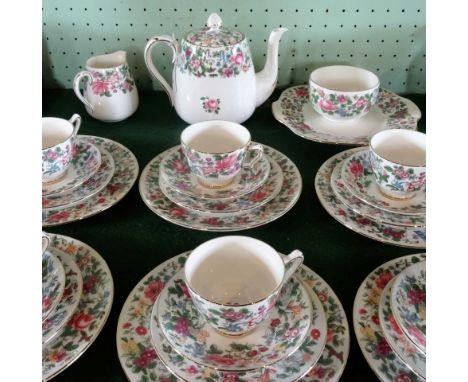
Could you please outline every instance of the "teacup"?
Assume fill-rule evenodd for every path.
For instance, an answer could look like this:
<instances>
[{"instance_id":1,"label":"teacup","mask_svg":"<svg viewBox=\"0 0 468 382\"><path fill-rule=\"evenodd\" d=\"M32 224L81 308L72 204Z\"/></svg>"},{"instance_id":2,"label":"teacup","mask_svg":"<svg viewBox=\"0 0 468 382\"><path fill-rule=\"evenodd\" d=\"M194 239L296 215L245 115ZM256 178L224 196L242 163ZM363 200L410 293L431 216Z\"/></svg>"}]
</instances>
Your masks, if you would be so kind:
<instances>
[{"instance_id":1,"label":"teacup","mask_svg":"<svg viewBox=\"0 0 468 382\"><path fill-rule=\"evenodd\" d=\"M47 183L56 181L64 176L73 157L75 149L74 141L81 124L81 118L78 114L74 114L68 121L60 118L48 117L42 118L42 182Z\"/></svg>"},{"instance_id":2,"label":"teacup","mask_svg":"<svg viewBox=\"0 0 468 382\"><path fill-rule=\"evenodd\" d=\"M378 185L381 192L387 197L399 199L408 199L412 197L420 190L425 189L426 177L426 135L420 132L410 130L398 129L390 129L379 132L372 137L369 144L370 150L370 163Z\"/></svg>"},{"instance_id":3,"label":"teacup","mask_svg":"<svg viewBox=\"0 0 468 382\"><path fill-rule=\"evenodd\" d=\"M326 118L335 121L344 121L359 118L367 114L378 99L379 89L380 83L378 77L373 73L367 70L357 67L341 65L333 65L316 69L310 74L309 81L309 92L310 100L315 111Z\"/></svg>"},{"instance_id":4,"label":"teacup","mask_svg":"<svg viewBox=\"0 0 468 382\"><path fill-rule=\"evenodd\" d=\"M181 135L181 145L192 173L197 176L198 180L202 185L213 188L219 188L230 184L241 169L242 166L252 166L261 158L263 151L263 146L260 144L252 143L250 132L242 125L232 122L217 120L201 122L191 125L184 129ZM249 152L254 152L253 157L248 162L244 160Z\"/></svg>"},{"instance_id":5,"label":"teacup","mask_svg":"<svg viewBox=\"0 0 468 382\"><path fill-rule=\"evenodd\" d=\"M197 308L211 326L221 333L227 335L242 335L254 329L265 319L274 306L283 286L303 262L303 255L297 249L287 256L283 257L267 244L259 240L244 236L225 236L207 241L196 248L189 256L185 264L184 270L187 287L193 302Z\"/></svg>"}]
</instances>

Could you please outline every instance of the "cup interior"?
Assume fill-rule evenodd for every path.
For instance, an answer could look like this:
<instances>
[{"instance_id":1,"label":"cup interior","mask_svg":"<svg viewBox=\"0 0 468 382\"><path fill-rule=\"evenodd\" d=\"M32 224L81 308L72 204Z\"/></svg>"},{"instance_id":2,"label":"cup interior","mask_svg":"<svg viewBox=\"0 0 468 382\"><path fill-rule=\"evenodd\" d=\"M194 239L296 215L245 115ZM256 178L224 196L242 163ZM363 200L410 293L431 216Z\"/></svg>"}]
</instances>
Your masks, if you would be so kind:
<instances>
[{"instance_id":1,"label":"cup interior","mask_svg":"<svg viewBox=\"0 0 468 382\"><path fill-rule=\"evenodd\" d=\"M408 130L396 129L390 129L378 133L372 137L370 144L370 148L378 155L384 159L399 165L419 167L426 165L426 135L420 132Z\"/></svg>"},{"instance_id":2,"label":"cup interior","mask_svg":"<svg viewBox=\"0 0 468 382\"><path fill-rule=\"evenodd\" d=\"M214 120L194 124L187 127L181 134L181 142L197 152L212 154L217 154L233 152L246 146L250 141L251 137L249 131L243 126L239 124L231 122Z\"/></svg>"},{"instance_id":3,"label":"cup interior","mask_svg":"<svg viewBox=\"0 0 468 382\"><path fill-rule=\"evenodd\" d=\"M339 65L335 65L315 69L310 76L310 81L323 88L330 90L344 92L359 92L373 89L379 86L379 79L375 74L365 69L351 66Z\"/></svg>"},{"instance_id":4,"label":"cup interior","mask_svg":"<svg viewBox=\"0 0 468 382\"><path fill-rule=\"evenodd\" d=\"M282 282L285 270L283 261L278 253L268 244L253 238L241 236L226 236L208 241L198 247L190 254L185 265L185 272L186 280L191 290L203 298L216 304L237 306L246 305L260 301L271 295Z\"/></svg>"},{"instance_id":5,"label":"cup interior","mask_svg":"<svg viewBox=\"0 0 468 382\"><path fill-rule=\"evenodd\" d=\"M68 121L64 119L52 117L42 118L42 148L43 150L54 146L66 141L66 140L70 138L73 132L73 125Z\"/></svg>"}]
</instances>

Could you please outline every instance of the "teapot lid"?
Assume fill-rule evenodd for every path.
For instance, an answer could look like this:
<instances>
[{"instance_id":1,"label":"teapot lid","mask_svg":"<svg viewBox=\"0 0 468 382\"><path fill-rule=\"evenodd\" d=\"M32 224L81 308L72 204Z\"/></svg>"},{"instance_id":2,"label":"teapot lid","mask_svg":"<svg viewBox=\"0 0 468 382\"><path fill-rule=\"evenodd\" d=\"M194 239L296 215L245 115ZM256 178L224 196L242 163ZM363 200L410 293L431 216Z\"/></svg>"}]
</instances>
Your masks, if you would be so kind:
<instances>
[{"instance_id":1,"label":"teapot lid","mask_svg":"<svg viewBox=\"0 0 468 382\"><path fill-rule=\"evenodd\" d=\"M227 28L222 27L222 21L219 15L213 12L208 18L206 27L201 28L200 30L189 32L186 37L186 41L194 45L205 47L214 48L224 47L234 45L240 42L244 39L244 35L240 32L226 29Z\"/></svg>"}]
</instances>

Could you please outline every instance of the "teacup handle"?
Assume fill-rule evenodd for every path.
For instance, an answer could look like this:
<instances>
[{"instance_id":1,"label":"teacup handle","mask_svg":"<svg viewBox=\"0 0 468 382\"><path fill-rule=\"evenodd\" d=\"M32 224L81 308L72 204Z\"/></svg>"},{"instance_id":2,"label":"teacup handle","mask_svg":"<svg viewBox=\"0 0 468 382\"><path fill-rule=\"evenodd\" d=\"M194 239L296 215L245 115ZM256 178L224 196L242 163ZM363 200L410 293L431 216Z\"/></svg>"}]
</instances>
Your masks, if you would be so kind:
<instances>
[{"instance_id":1,"label":"teacup handle","mask_svg":"<svg viewBox=\"0 0 468 382\"><path fill-rule=\"evenodd\" d=\"M244 161L244 166L251 168L262 156L263 154L263 147L261 144L257 143L250 143L247 149L249 151L247 152L255 151L257 151L256 152L253 158L248 161Z\"/></svg>"},{"instance_id":2,"label":"teacup handle","mask_svg":"<svg viewBox=\"0 0 468 382\"><path fill-rule=\"evenodd\" d=\"M295 250L286 256L283 256L283 260L285 265L285 274L283 279L283 283L286 283L290 278L302 264L304 259L303 253L299 250Z\"/></svg>"},{"instance_id":3,"label":"teacup handle","mask_svg":"<svg viewBox=\"0 0 468 382\"><path fill-rule=\"evenodd\" d=\"M74 114L69 120L69 121L73 126L73 136L76 136L81 125L81 116L78 114Z\"/></svg>"},{"instance_id":4,"label":"teacup handle","mask_svg":"<svg viewBox=\"0 0 468 382\"><path fill-rule=\"evenodd\" d=\"M42 232L42 254L44 254L44 253L47 249L50 244L50 237L44 232Z\"/></svg>"},{"instance_id":5,"label":"teacup handle","mask_svg":"<svg viewBox=\"0 0 468 382\"><path fill-rule=\"evenodd\" d=\"M81 102L90 109L92 114L94 111L94 109L92 105L83 95L80 90L80 82L83 77L87 77L89 80L89 85L91 85L93 81L93 79L89 71L82 71L78 73L77 73L73 81L73 89L76 95Z\"/></svg>"}]
</instances>

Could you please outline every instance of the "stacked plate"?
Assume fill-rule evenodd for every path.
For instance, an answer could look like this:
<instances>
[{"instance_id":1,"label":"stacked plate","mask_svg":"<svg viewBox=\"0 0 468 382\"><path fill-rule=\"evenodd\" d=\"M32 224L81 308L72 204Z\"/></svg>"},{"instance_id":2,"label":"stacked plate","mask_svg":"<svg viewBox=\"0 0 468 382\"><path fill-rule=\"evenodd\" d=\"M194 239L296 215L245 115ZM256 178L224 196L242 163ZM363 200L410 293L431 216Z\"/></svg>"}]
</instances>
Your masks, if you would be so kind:
<instances>
[{"instance_id":1,"label":"stacked plate","mask_svg":"<svg viewBox=\"0 0 468 382\"><path fill-rule=\"evenodd\" d=\"M369 364L381 381L424 381L426 377L426 285L425 254L419 254L402 257L388 262L373 271L364 281L359 289L355 299L353 315L354 327L358 342L365 357Z\"/></svg>"},{"instance_id":2,"label":"stacked plate","mask_svg":"<svg viewBox=\"0 0 468 382\"><path fill-rule=\"evenodd\" d=\"M326 210L337 220L352 230L370 238L386 243L401 246L417 248L424 248L426 244L426 212L425 189L409 200L398 200L385 197L378 189L369 163L369 152L367 148L357 148L344 151L332 157L323 164L318 171L315 180L315 188L320 201Z\"/></svg>"},{"instance_id":3,"label":"stacked plate","mask_svg":"<svg viewBox=\"0 0 468 382\"><path fill-rule=\"evenodd\" d=\"M399 96L391 91L380 88L378 103L370 108L369 113L358 119L347 121L335 121L325 118L315 111L309 98L309 87L303 85L289 88L285 90L277 101L272 104L273 116L297 135L306 139L319 142L333 144L358 145L367 144L372 136L381 130L398 128L416 130L418 121L421 117L421 113L418 107L410 100Z\"/></svg>"},{"instance_id":4,"label":"stacked plate","mask_svg":"<svg viewBox=\"0 0 468 382\"><path fill-rule=\"evenodd\" d=\"M72 364L91 344L96 338L106 321L111 308L113 296L113 280L109 269L106 263L96 251L80 241L64 236L50 234L50 244L42 257L42 334L43 356L42 360L43 374L43 380L50 379Z\"/></svg>"},{"instance_id":5,"label":"stacked plate","mask_svg":"<svg viewBox=\"0 0 468 382\"><path fill-rule=\"evenodd\" d=\"M42 220L43 226L51 226L83 219L103 211L116 203L123 198L133 185L138 175L138 164L136 158L127 148L116 142L109 139L91 136L84 136L78 135L76 141L76 152L65 176L61 179L55 182L42 185Z\"/></svg>"},{"instance_id":6,"label":"stacked plate","mask_svg":"<svg viewBox=\"0 0 468 382\"><path fill-rule=\"evenodd\" d=\"M193 229L209 231L236 231L256 227L270 222L280 217L292 208L299 198L302 188L302 181L299 171L293 162L283 154L273 148L263 145L264 151L261 159L251 168L243 167L232 183L222 188L214 189L202 186L191 173L184 154L180 146L174 147L160 154L150 161L141 174L139 185L140 193L145 204L156 214L173 223Z\"/></svg>"},{"instance_id":7,"label":"stacked plate","mask_svg":"<svg viewBox=\"0 0 468 382\"><path fill-rule=\"evenodd\" d=\"M144 277L135 287L126 300L119 318L117 333L117 347L120 361L129 381L172 381L176 376L179 380L212 382L231 381L295 381L300 379L306 381L338 381L347 361L349 346L349 330L344 310L337 297L323 279L306 266L302 266L285 286L270 316L258 328L246 335L238 337L225 337L210 327L194 307L183 278L183 267L189 252L179 255L158 266Z\"/></svg>"}]
</instances>

